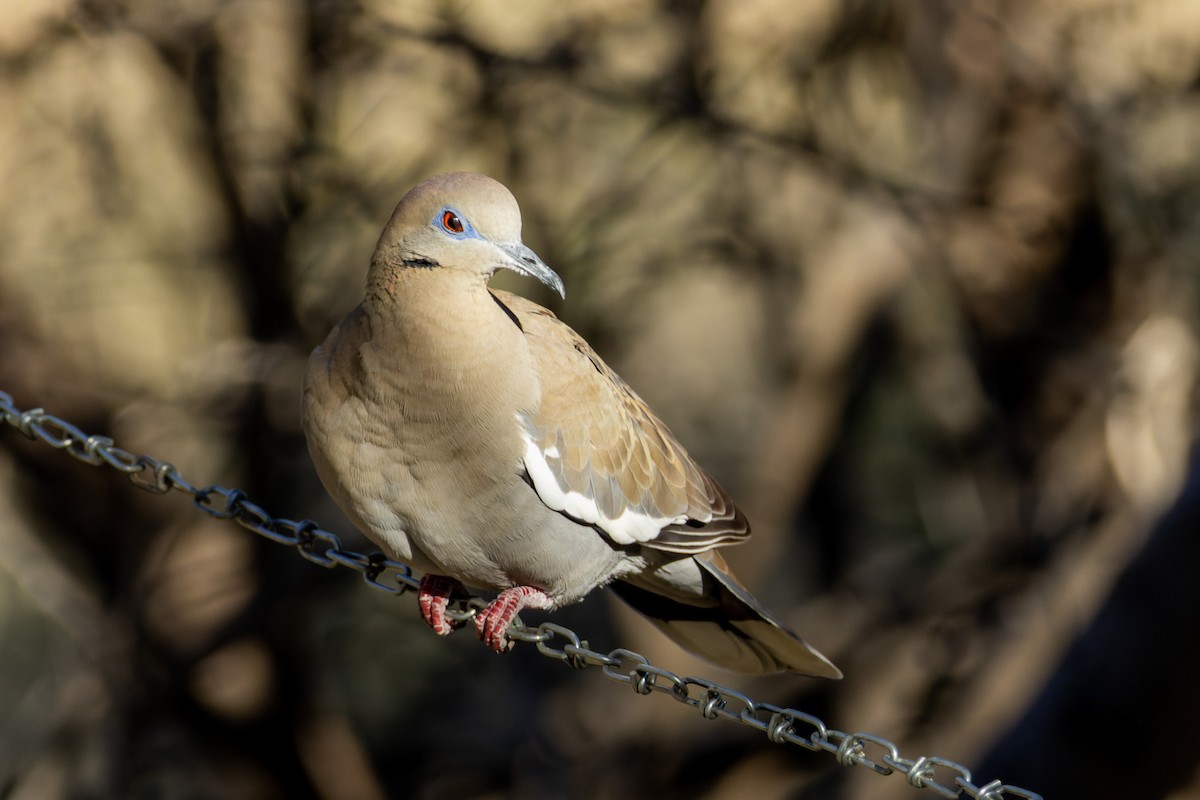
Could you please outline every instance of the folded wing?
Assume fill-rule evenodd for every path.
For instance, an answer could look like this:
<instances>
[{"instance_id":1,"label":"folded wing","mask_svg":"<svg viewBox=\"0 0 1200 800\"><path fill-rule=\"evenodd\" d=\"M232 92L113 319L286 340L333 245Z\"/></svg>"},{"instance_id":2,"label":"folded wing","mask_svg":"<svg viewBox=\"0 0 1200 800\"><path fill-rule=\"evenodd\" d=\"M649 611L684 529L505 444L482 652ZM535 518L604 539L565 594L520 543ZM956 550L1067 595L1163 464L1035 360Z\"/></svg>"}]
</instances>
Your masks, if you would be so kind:
<instances>
[{"instance_id":1,"label":"folded wing","mask_svg":"<svg viewBox=\"0 0 1200 800\"><path fill-rule=\"evenodd\" d=\"M583 523L595 526L617 545L639 544L668 552L691 554L747 539L750 529L744 516L712 478L699 468L672 434L628 385L610 369L580 336L544 309L509 293L495 292L498 300L510 309L523 327L541 379L541 405L536 411L519 416L526 447L523 463L531 485L546 505Z\"/></svg>"}]
</instances>

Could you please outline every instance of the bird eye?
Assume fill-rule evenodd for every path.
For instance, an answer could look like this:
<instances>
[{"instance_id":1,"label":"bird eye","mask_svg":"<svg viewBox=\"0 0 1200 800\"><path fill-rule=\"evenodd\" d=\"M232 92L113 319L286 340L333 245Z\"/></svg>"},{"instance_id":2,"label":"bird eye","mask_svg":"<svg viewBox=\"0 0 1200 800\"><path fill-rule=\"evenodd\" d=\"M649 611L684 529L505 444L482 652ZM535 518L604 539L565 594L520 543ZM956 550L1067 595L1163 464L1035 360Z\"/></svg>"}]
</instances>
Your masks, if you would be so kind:
<instances>
[{"instance_id":1,"label":"bird eye","mask_svg":"<svg viewBox=\"0 0 1200 800\"><path fill-rule=\"evenodd\" d=\"M464 224L457 214L449 210L447 210L442 213L441 222L444 229L452 233L459 234L463 233L465 229Z\"/></svg>"}]
</instances>

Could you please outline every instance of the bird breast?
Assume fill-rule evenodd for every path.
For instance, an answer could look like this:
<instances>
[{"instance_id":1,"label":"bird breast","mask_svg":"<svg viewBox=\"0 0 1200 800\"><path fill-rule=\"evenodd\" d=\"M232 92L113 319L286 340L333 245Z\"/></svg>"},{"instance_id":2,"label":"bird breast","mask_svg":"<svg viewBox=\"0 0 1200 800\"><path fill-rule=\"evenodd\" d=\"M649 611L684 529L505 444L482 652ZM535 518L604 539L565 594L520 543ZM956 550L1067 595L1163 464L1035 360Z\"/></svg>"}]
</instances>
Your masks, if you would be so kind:
<instances>
[{"instance_id":1,"label":"bird breast","mask_svg":"<svg viewBox=\"0 0 1200 800\"><path fill-rule=\"evenodd\" d=\"M409 312L380 320L378 309L362 309L349 317L313 355L306 387L305 424L320 477L347 515L371 538L394 554L483 586L505 583L504 567L495 556L495 539L512 536L527 509L519 508L521 498L534 495L520 480L523 447L516 414L536 407L538 388L523 332L490 300L480 307L425 313ZM480 531L480 519L493 520L492 530Z\"/></svg>"}]
</instances>

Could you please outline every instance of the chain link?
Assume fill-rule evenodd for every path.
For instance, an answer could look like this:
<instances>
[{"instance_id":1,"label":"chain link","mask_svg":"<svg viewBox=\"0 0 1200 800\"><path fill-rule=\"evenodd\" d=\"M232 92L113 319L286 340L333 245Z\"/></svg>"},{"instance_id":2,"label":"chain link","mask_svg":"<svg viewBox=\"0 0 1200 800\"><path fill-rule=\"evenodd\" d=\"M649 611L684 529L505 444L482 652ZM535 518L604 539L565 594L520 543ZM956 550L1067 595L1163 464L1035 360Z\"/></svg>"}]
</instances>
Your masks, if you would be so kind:
<instances>
[{"instance_id":1,"label":"chain link","mask_svg":"<svg viewBox=\"0 0 1200 800\"><path fill-rule=\"evenodd\" d=\"M761 731L771 743L796 745L808 750L830 752L841 766L864 766L881 775L902 774L913 787L928 789L947 799L969 797L978 800L1043 800L1040 794L995 780L982 785L974 784L970 770L960 763L937 757L903 758L895 742L864 732L845 733L828 727L821 719L805 712L753 700L745 694L700 677L684 677L652 664L642 655L619 647L606 653L591 649L574 631L547 621L531 628L516 619L507 634L511 640L534 644L539 653L576 669L598 668L603 677L630 686L638 695L662 694L695 709L705 720L727 719ZM0 390L0 420L24 434L94 466L106 465L124 473L137 488L159 495L175 490L190 496L196 508L214 518L230 520L275 543L294 548L305 559L326 568L342 567L357 571L369 587L395 595L420 587L411 567L377 552L363 554L345 548L336 534L321 529L315 522L275 518L249 500L243 491L214 484L199 488L185 479L171 463L121 449L108 437L90 436L71 423L37 408L23 411L16 408L10 395ZM446 616L457 622L466 622L487 605L480 597L456 598Z\"/></svg>"}]
</instances>

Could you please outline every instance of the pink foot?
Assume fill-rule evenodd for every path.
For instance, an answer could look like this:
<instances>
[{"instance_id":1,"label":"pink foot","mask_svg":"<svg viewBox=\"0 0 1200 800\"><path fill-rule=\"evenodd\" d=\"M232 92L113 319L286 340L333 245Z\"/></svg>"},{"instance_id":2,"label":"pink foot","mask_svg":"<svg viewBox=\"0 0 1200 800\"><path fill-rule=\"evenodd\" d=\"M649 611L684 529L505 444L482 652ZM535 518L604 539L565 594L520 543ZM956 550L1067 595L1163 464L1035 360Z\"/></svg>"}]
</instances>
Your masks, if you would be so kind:
<instances>
[{"instance_id":1,"label":"pink foot","mask_svg":"<svg viewBox=\"0 0 1200 800\"><path fill-rule=\"evenodd\" d=\"M418 603L421 616L437 635L444 636L452 633L456 625L444 615L452 594L456 592L465 593L465 587L457 580L444 576L427 574L421 577L418 593Z\"/></svg>"},{"instance_id":2,"label":"pink foot","mask_svg":"<svg viewBox=\"0 0 1200 800\"><path fill-rule=\"evenodd\" d=\"M480 640L498 653L505 652L513 646L513 642L506 637L506 632L515 617L525 608L537 608L544 609L553 607L553 602L550 597L540 590L529 586L519 586L505 590L483 610L476 614L474 620Z\"/></svg>"}]
</instances>

